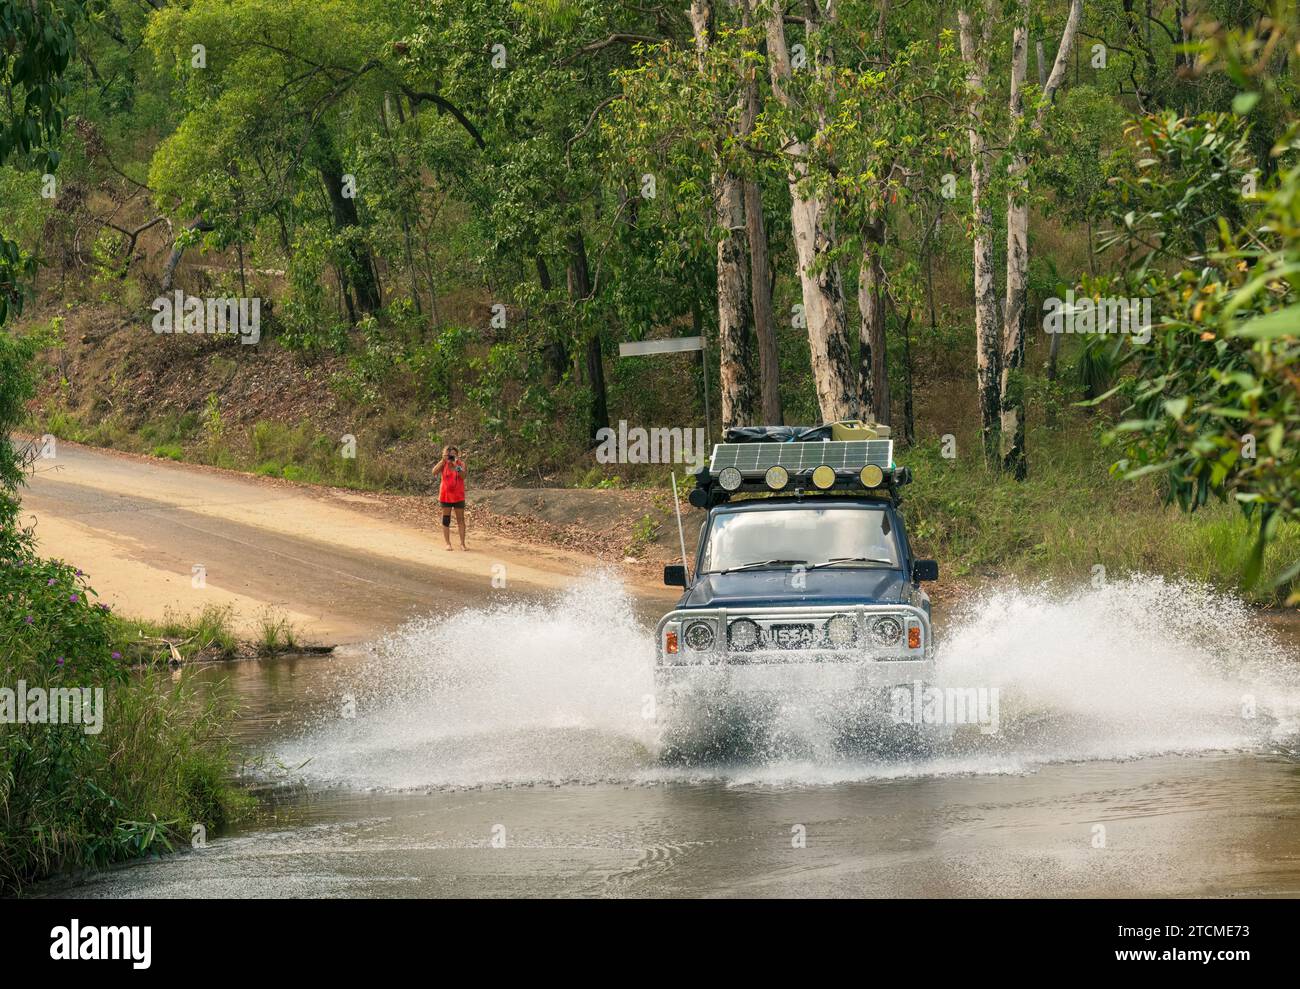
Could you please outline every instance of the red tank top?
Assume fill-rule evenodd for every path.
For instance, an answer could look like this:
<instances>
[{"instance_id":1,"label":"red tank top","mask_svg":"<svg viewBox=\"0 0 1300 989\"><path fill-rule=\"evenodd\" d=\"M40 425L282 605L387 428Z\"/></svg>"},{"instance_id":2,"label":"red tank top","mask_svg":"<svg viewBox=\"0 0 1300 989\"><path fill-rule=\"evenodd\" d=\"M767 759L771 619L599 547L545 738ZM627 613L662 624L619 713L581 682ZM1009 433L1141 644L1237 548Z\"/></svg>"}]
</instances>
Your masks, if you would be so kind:
<instances>
[{"instance_id":1,"label":"red tank top","mask_svg":"<svg viewBox=\"0 0 1300 989\"><path fill-rule=\"evenodd\" d=\"M465 466L462 461L457 460L449 464L445 464L441 474L441 481L439 498L440 502L458 502L465 500L465 487L463 473L459 472L454 468L459 467L462 472Z\"/></svg>"}]
</instances>

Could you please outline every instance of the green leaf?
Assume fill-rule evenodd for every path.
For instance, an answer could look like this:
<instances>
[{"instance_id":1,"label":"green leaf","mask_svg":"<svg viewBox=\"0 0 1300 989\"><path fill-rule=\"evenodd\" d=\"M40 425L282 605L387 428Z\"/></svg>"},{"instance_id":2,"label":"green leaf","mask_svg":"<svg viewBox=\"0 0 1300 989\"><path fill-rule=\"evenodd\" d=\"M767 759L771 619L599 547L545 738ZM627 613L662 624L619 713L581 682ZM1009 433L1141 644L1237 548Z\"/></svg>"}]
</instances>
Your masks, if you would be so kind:
<instances>
[{"instance_id":1,"label":"green leaf","mask_svg":"<svg viewBox=\"0 0 1300 989\"><path fill-rule=\"evenodd\" d=\"M1244 337L1257 340L1274 339L1279 337L1300 335L1300 302L1281 310L1269 313L1247 322L1231 330L1230 335L1236 337Z\"/></svg>"},{"instance_id":2,"label":"green leaf","mask_svg":"<svg viewBox=\"0 0 1300 989\"><path fill-rule=\"evenodd\" d=\"M1161 463L1149 464L1134 470L1123 473L1124 480L1133 480L1153 473L1165 471L1173 466L1174 461L1166 461Z\"/></svg>"},{"instance_id":3,"label":"green leaf","mask_svg":"<svg viewBox=\"0 0 1300 989\"><path fill-rule=\"evenodd\" d=\"M1273 582L1271 587L1276 588L1288 584L1300 575L1300 559L1280 574Z\"/></svg>"},{"instance_id":4,"label":"green leaf","mask_svg":"<svg viewBox=\"0 0 1300 989\"><path fill-rule=\"evenodd\" d=\"M1241 116L1245 116L1253 109L1260 99L1261 94L1258 92L1243 92L1236 95L1233 101L1233 112Z\"/></svg>"},{"instance_id":5,"label":"green leaf","mask_svg":"<svg viewBox=\"0 0 1300 989\"><path fill-rule=\"evenodd\" d=\"M1122 389L1125 385L1121 384L1110 389L1104 393L1092 399L1071 403L1076 407L1082 408L1096 406L1104 402Z\"/></svg>"},{"instance_id":6,"label":"green leaf","mask_svg":"<svg viewBox=\"0 0 1300 989\"><path fill-rule=\"evenodd\" d=\"M1162 425L1161 420L1149 419L1144 420L1126 420L1115 427L1114 432L1130 432L1145 431Z\"/></svg>"},{"instance_id":7,"label":"green leaf","mask_svg":"<svg viewBox=\"0 0 1300 989\"><path fill-rule=\"evenodd\" d=\"M1262 525L1261 530L1253 542L1244 566L1242 579L1244 588L1248 590L1258 582L1262 568L1266 541Z\"/></svg>"}]
</instances>

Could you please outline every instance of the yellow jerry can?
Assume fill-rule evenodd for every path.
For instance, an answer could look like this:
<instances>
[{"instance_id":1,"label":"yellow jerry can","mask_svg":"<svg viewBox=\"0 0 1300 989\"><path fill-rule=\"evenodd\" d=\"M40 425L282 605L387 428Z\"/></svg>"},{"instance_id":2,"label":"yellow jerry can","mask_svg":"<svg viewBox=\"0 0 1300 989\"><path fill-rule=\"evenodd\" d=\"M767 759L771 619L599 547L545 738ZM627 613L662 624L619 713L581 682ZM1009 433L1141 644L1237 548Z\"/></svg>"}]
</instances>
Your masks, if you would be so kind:
<instances>
[{"instance_id":1,"label":"yellow jerry can","mask_svg":"<svg viewBox=\"0 0 1300 989\"><path fill-rule=\"evenodd\" d=\"M832 436L832 441L845 441L868 440L882 438L877 425L857 420L842 420L831 424Z\"/></svg>"}]
</instances>

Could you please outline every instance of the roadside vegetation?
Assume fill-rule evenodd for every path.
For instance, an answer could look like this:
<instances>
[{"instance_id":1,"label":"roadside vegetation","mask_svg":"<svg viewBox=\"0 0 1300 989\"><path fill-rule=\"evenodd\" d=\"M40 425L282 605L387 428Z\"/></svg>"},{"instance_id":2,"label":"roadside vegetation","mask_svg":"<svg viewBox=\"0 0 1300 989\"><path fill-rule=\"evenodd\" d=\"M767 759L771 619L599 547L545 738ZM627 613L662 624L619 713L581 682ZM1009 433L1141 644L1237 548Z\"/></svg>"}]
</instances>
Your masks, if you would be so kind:
<instances>
[{"instance_id":1,"label":"roadside vegetation","mask_svg":"<svg viewBox=\"0 0 1300 989\"><path fill-rule=\"evenodd\" d=\"M14 693L9 704L17 705L20 690L102 689L99 732L88 734L83 723L37 723L15 723L16 709L0 725L0 894L12 894L33 881L62 870L96 868L131 857L168 851L189 842L195 824L214 832L247 804L230 780L232 762L223 731L230 713L193 696L183 675L174 680L165 667L131 670L131 662L150 657L140 652L140 626L121 622L98 599L87 577L71 563L39 557L31 533L19 523L19 493L26 456L9 438L32 388L30 349L10 336L0 335L0 686ZM217 616L205 616L190 638L221 641L226 635Z\"/></svg>"},{"instance_id":2,"label":"roadside vegetation","mask_svg":"<svg viewBox=\"0 0 1300 989\"><path fill-rule=\"evenodd\" d=\"M922 555L939 559L942 573L969 588L984 580L1012 576L1026 580L1054 579L1070 586L1132 574L1160 575L1204 582L1266 607L1285 604L1289 587L1275 582L1300 556L1300 525L1288 524L1278 529L1264 561L1263 579L1249 586L1243 576L1253 544L1254 528L1232 503L1214 501L1190 515L1164 501L1159 480L1149 476L1130 483L1112 474L1111 459L1099 440L1109 429L1104 421L1079 421L1059 430L1032 429L1029 438L1039 452L1039 465L1024 482L988 472L977 457L943 458L940 440L917 445L900 459L914 470L915 483L903 490L910 535ZM974 432L956 438L958 451L980 440Z\"/></svg>"}]
</instances>

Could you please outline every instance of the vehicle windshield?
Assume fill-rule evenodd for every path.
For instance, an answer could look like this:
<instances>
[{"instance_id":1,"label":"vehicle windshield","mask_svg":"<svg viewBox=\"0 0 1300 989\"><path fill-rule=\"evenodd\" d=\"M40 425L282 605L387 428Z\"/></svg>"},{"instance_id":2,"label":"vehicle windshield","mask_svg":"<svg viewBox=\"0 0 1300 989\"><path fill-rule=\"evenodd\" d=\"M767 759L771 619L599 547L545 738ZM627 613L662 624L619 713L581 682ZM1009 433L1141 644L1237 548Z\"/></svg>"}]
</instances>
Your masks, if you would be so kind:
<instances>
[{"instance_id":1,"label":"vehicle windshield","mask_svg":"<svg viewBox=\"0 0 1300 989\"><path fill-rule=\"evenodd\" d=\"M819 507L804 505L797 508L724 512L715 514L709 529L700 572L718 572L739 569L788 568L795 565L814 567L869 567L898 568L900 559L897 539L887 513L882 509L841 506Z\"/></svg>"}]
</instances>

